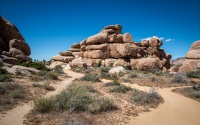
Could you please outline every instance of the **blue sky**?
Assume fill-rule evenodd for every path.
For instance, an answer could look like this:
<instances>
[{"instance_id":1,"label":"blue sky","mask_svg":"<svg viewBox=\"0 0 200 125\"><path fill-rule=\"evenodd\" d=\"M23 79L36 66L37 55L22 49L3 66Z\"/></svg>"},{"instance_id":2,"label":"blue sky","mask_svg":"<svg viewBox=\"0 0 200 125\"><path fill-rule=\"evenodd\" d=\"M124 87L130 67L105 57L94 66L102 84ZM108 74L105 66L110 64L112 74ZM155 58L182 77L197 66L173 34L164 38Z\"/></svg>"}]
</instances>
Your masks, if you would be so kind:
<instances>
[{"instance_id":1,"label":"blue sky","mask_svg":"<svg viewBox=\"0 0 200 125\"><path fill-rule=\"evenodd\" d=\"M0 15L1 15L17 26L26 41L30 46L32 51L31 58L40 60L44 59L48 60L53 56L58 54L58 52L67 50L74 43L79 42L88 37L97 33L105 26L113 24L121 24L123 27L122 33L128 32L132 34L135 41L141 41L141 39L156 36L163 38L164 45L162 47L168 53L172 54L173 58L184 57L193 42L200 39L200 0L0 0Z\"/></svg>"}]
</instances>

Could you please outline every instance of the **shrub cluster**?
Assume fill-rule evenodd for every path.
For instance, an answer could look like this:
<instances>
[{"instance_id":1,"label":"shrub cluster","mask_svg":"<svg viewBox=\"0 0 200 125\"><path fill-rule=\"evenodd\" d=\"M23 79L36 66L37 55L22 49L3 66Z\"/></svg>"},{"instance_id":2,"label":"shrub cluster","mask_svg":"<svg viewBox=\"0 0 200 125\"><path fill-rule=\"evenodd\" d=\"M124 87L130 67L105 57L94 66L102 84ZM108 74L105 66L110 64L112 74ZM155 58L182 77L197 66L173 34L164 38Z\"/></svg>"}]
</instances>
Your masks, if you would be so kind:
<instances>
[{"instance_id":1,"label":"shrub cluster","mask_svg":"<svg viewBox=\"0 0 200 125\"><path fill-rule=\"evenodd\" d=\"M177 73L172 77L171 82L172 83L187 83L188 81L187 82L188 78L185 74L181 73Z\"/></svg>"},{"instance_id":2,"label":"shrub cluster","mask_svg":"<svg viewBox=\"0 0 200 125\"><path fill-rule=\"evenodd\" d=\"M192 71L187 73L186 75L190 78L200 78L200 70L196 71Z\"/></svg>"},{"instance_id":3,"label":"shrub cluster","mask_svg":"<svg viewBox=\"0 0 200 125\"><path fill-rule=\"evenodd\" d=\"M135 95L134 93L133 96L132 101L137 105L141 105L145 106L149 105L151 107L157 106L159 103L163 101L162 97L161 97L155 88L151 88L149 92L142 93L138 93L138 90Z\"/></svg>"},{"instance_id":4,"label":"shrub cluster","mask_svg":"<svg viewBox=\"0 0 200 125\"><path fill-rule=\"evenodd\" d=\"M86 74L81 78L80 79L80 80L85 81L99 82L100 82L100 77L96 74Z\"/></svg>"},{"instance_id":5,"label":"shrub cluster","mask_svg":"<svg viewBox=\"0 0 200 125\"><path fill-rule=\"evenodd\" d=\"M49 70L45 65L44 63L35 61L33 63L32 59L31 61L24 62L23 60L19 60L17 63L17 65L21 65L22 66L35 68L39 70L45 70L49 71Z\"/></svg>"},{"instance_id":6,"label":"shrub cluster","mask_svg":"<svg viewBox=\"0 0 200 125\"><path fill-rule=\"evenodd\" d=\"M41 71L30 76L29 79L35 81L50 80L48 79L53 80L57 80L58 79L58 75L56 73L43 70L44 71Z\"/></svg>"},{"instance_id":7,"label":"shrub cluster","mask_svg":"<svg viewBox=\"0 0 200 125\"><path fill-rule=\"evenodd\" d=\"M47 112L53 110L63 111L67 110L72 112L75 111L88 111L92 113L97 113L102 112L113 109L115 107L116 107L110 99L106 98L95 99L90 95L85 87L77 83L71 83L66 90L63 91L59 94L50 98L46 98L42 97L34 101L34 109L40 112Z\"/></svg>"}]
</instances>

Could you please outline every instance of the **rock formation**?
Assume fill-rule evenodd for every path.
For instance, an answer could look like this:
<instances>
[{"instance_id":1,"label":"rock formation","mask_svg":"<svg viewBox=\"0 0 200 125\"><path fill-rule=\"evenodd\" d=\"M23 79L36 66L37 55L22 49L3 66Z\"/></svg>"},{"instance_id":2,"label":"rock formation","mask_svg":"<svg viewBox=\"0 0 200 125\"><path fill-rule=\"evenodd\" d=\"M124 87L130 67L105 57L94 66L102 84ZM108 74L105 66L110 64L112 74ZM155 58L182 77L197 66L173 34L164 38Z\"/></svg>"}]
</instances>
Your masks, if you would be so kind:
<instances>
[{"instance_id":1,"label":"rock formation","mask_svg":"<svg viewBox=\"0 0 200 125\"><path fill-rule=\"evenodd\" d=\"M132 35L129 33L122 34L122 25L111 25L107 26L97 34L91 36L79 43L73 44L69 50L65 52L60 52L59 55L52 57L52 60L64 62L69 63L71 67L85 67L94 65L113 66L113 67L122 66L128 67L133 69L144 70L148 70L152 68L157 68L161 69L166 70L170 68L170 63L171 55L165 53L163 49L159 49L163 42L159 38L154 36L149 40L144 40L141 42L134 42Z\"/></svg>"},{"instance_id":2,"label":"rock formation","mask_svg":"<svg viewBox=\"0 0 200 125\"><path fill-rule=\"evenodd\" d=\"M179 72L184 72L182 73L193 71L199 70L200 68L200 40L198 41L197 41L192 44L190 49L186 55L186 59L183 63L183 65L179 68Z\"/></svg>"},{"instance_id":3,"label":"rock formation","mask_svg":"<svg viewBox=\"0 0 200 125\"><path fill-rule=\"evenodd\" d=\"M25 42L25 41L23 37L20 33L18 29L11 23L1 16L0 17L0 58L2 58L3 62L7 63L16 64L19 58L20 59L26 61L30 60L29 54L30 56L31 52L29 45Z\"/></svg>"}]
</instances>

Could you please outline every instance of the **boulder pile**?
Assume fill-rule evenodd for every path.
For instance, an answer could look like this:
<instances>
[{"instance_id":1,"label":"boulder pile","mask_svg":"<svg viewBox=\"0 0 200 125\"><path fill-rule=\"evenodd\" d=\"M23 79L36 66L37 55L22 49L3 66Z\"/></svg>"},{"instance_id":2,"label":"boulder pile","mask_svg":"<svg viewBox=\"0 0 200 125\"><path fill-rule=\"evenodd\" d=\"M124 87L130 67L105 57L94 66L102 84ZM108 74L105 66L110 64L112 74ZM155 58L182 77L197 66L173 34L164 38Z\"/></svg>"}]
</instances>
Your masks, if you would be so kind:
<instances>
[{"instance_id":1,"label":"boulder pile","mask_svg":"<svg viewBox=\"0 0 200 125\"><path fill-rule=\"evenodd\" d=\"M129 33L122 34L122 25L110 25L105 27L99 33L89 37L79 43L73 44L69 50L65 52L60 52L59 55L52 57L52 60L57 61L66 62L64 63L69 63L71 67L85 67L94 65L111 66L115 67L120 66L128 67L133 69L144 70L148 70L154 68L158 68L164 70L170 69L170 60L172 56L170 54L166 54L160 47L163 43L158 37L154 36L149 40L144 40L141 42L135 42L131 34Z\"/></svg>"},{"instance_id":2,"label":"boulder pile","mask_svg":"<svg viewBox=\"0 0 200 125\"><path fill-rule=\"evenodd\" d=\"M25 42L25 41L23 37L20 33L16 26L11 23L1 16L0 17L0 58L1 58L3 62L12 64L16 64L19 59L26 61L30 60L29 54L30 56L31 52L29 45Z\"/></svg>"},{"instance_id":3,"label":"boulder pile","mask_svg":"<svg viewBox=\"0 0 200 125\"><path fill-rule=\"evenodd\" d=\"M191 45L191 46L189 51L188 51L186 55L186 59L183 63L183 65L179 68L179 72L185 73L186 72L195 71L200 69L200 40L195 42Z\"/></svg>"}]
</instances>

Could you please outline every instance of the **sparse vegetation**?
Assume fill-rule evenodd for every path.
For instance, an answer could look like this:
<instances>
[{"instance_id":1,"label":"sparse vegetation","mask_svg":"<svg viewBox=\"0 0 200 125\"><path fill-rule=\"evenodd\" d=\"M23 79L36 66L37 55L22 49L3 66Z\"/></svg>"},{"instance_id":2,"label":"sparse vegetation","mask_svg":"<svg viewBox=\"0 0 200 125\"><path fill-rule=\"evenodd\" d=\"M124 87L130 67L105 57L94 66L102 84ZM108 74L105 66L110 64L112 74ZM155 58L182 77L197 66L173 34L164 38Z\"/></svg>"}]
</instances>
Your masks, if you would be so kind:
<instances>
[{"instance_id":1,"label":"sparse vegetation","mask_svg":"<svg viewBox=\"0 0 200 125\"><path fill-rule=\"evenodd\" d=\"M128 72L128 78L134 78L138 77L138 73L134 71L130 71L132 72Z\"/></svg>"},{"instance_id":2,"label":"sparse vegetation","mask_svg":"<svg viewBox=\"0 0 200 125\"><path fill-rule=\"evenodd\" d=\"M57 66L53 69L56 74L63 74L63 72L62 67L58 65L59 66Z\"/></svg>"},{"instance_id":3,"label":"sparse vegetation","mask_svg":"<svg viewBox=\"0 0 200 125\"><path fill-rule=\"evenodd\" d=\"M12 75L8 74L7 70L3 68L0 68L0 82L11 82L12 81L11 76Z\"/></svg>"},{"instance_id":4,"label":"sparse vegetation","mask_svg":"<svg viewBox=\"0 0 200 125\"><path fill-rule=\"evenodd\" d=\"M89 112L93 113L97 113L104 112L115 109L117 109L117 106L115 106L114 102L112 102L114 101L108 98L101 98L99 99L98 99L94 101L93 100L93 104L92 102L88 107Z\"/></svg>"},{"instance_id":5,"label":"sparse vegetation","mask_svg":"<svg viewBox=\"0 0 200 125\"><path fill-rule=\"evenodd\" d=\"M95 113L104 112L108 110L112 109L115 107L113 101L107 98L99 98L95 99L87 92L94 92L94 91L90 86L88 90L88 86L86 87L77 83L71 83L66 90L63 91L59 94L53 97L49 98L45 98L41 97L34 101L34 105L35 109L36 110L43 113L45 112L49 112L51 110L55 110L62 111L67 110L72 112L75 111L88 111L92 113Z\"/></svg>"},{"instance_id":6,"label":"sparse vegetation","mask_svg":"<svg viewBox=\"0 0 200 125\"><path fill-rule=\"evenodd\" d=\"M120 85L120 86L115 87L110 90L110 92L124 93L125 93L130 90L131 90L131 88L124 85Z\"/></svg>"},{"instance_id":7,"label":"sparse vegetation","mask_svg":"<svg viewBox=\"0 0 200 125\"><path fill-rule=\"evenodd\" d=\"M81 78L80 79L80 80L85 81L99 82L100 82L100 79L98 75L96 74L86 74Z\"/></svg>"},{"instance_id":8,"label":"sparse vegetation","mask_svg":"<svg viewBox=\"0 0 200 125\"><path fill-rule=\"evenodd\" d=\"M34 60L35 61L31 61L33 60L25 62L23 60L19 60L17 63L17 65L21 65L22 66L35 68L39 70L45 70L49 71L49 70L45 65L44 63Z\"/></svg>"},{"instance_id":9,"label":"sparse vegetation","mask_svg":"<svg viewBox=\"0 0 200 125\"><path fill-rule=\"evenodd\" d=\"M39 72L34 74L29 77L30 80L35 81L41 81L50 79L51 80L57 80L58 79L58 75L56 73L45 71L41 71Z\"/></svg>"},{"instance_id":10,"label":"sparse vegetation","mask_svg":"<svg viewBox=\"0 0 200 125\"><path fill-rule=\"evenodd\" d=\"M191 98L200 102L200 89L199 85L194 85L191 87L180 88L172 90L174 92L176 92L185 96Z\"/></svg>"},{"instance_id":11,"label":"sparse vegetation","mask_svg":"<svg viewBox=\"0 0 200 125\"><path fill-rule=\"evenodd\" d=\"M192 71L187 73L187 76L190 78L200 78L200 70L196 70L198 71Z\"/></svg>"},{"instance_id":12,"label":"sparse vegetation","mask_svg":"<svg viewBox=\"0 0 200 125\"><path fill-rule=\"evenodd\" d=\"M40 97L38 98L34 101L34 106L35 110L36 110L42 113L49 112L51 109L52 111L53 106L51 98Z\"/></svg>"},{"instance_id":13,"label":"sparse vegetation","mask_svg":"<svg viewBox=\"0 0 200 125\"><path fill-rule=\"evenodd\" d=\"M176 73L172 78L171 83L187 83L188 81L188 79L186 75L182 73Z\"/></svg>"},{"instance_id":14,"label":"sparse vegetation","mask_svg":"<svg viewBox=\"0 0 200 125\"><path fill-rule=\"evenodd\" d=\"M163 100L161 96L159 94L155 88L151 88L149 92L146 92L138 94L135 96L134 94L132 100L134 104L138 105L147 106L154 107L158 105L159 103L163 102Z\"/></svg>"},{"instance_id":15,"label":"sparse vegetation","mask_svg":"<svg viewBox=\"0 0 200 125\"><path fill-rule=\"evenodd\" d=\"M155 68L153 69L150 70L150 71L152 74L159 75L163 74L163 71L161 69Z\"/></svg>"},{"instance_id":16,"label":"sparse vegetation","mask_svg":"<svg viewBox=\"0 0 200 125\"><path fill-rule=\"evenodd\" d=\"M11 104L12 104L16 103L16 100L20 99L24 99L25 95L24 97L24 92L21 86L15 83L7 82L3 82L1 83L0 84L0 111L3 110L11 108Z\"/></svg>"},{"instance_id":17,"label":"sparse vegetation","mask_svg":"<svg viewBox=\"0 0 200 125\"><path fill-rule=\"evenodd\" d=\"M106 88L107 87L112 86L120 86L122 84L117 80L112 80L114 81L105 83Z\"/></svg>"}]
</instances>

